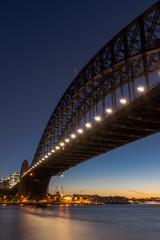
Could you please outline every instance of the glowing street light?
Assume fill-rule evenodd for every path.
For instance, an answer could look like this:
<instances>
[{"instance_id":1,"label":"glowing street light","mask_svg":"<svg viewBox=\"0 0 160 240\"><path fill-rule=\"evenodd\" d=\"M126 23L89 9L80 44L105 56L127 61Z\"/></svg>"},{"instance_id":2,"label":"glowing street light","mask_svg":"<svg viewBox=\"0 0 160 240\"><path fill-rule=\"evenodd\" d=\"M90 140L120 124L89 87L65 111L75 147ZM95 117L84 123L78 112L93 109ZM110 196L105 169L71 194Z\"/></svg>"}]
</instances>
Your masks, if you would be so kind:
<instances>
[{"instance_id":1,"label":"glowing street light","mask_svg":"<svg viewBox=\"0 0 160 240\"><path fill-rule=\"evenodd\" d=\"M52 149L51 152L54 153L55 151L56 150Z\"/></svg>"},{"instance_id":2,"label":"glowing street light","mask_svg":"<svg viewBox=\"0 0 160 240\"><path fill-rule=\"evenodd\" d=\"M96 121L100 121L101 119L101 117L100 116L96 116L95 119Z\"/></svg>"},{"instance_id":3,"label":"glowing street light","mask_svg":"<svg viewBox=\"0 0 160 240\"><path fill-rule=\"evenodd\" d=\"M61 141L60 146L64 146L64 143L62 142Z\"/></svg>"},{"instance_id":4,"label":"glowing street light","mask_svg":"<svg viewBox=\"0 0 160 240\"><path fill-rule=\"evenodd\" d=\"M71 141L67 138L66 137L65 142L68 142Z\"/></svg>"},{"instance_id":5,"label":"glowing street light","mask_svg":"<svg viewBox=\"0 0 160 240\"><path fill-rule=\"evenodd\" d=\"M49 155L51 155L50 151L48 154Z\"/></svg>"},{"instance_id":6,"label":"glowing street light","mask_svg":"<svg viewBox=\"0 0 160 240\"><path fill-rule=\"evenodd\" d=\"M78 129L77 132L81 134L82 132L83 134L83 130L82 129Z\"/></svg>"},{"instance_id":7,"label":"glowing street light","mask_svg":"<svg viewBox=\"0 0 160 240\"><path fill-rule=\"evenodd\" d=\"M71 136L73 139L77 137L75 136L77 135L73 134Z\"/></svg>"},{"instance_id":8,"label":"glowing street light","mask_svg":"<svg viewBox=\"0 0 160 240\"><path fill-rule=\"evenodd\" d=\"M61 171L60 177L63 177L63 173Z\"/></svg>"},{"instance_id":9,"label":"glowing street light","mask_svg":"<svg viewBox=\"0 0 160 240\"><path fill-rule=\"evenodd\" d=\"M87 123L85 124L86 128L91 128L91 123Z\"/></svg>"},{"instance_id":10,"label":"glowing street light","mask_svg":"<svg viewBox=\"0 0 160 240\"><path fill-rule=\"evenodd\" d=\"M112 113L112 109L111 108L107 108L106 111L108 113Z\"/></svg>"},{"instance_id":11,"label":"glowing street light","mask_svg":"<svg viewBox=\"0 0 160 240\"><path fill-rule=\"evenodd\" d=\"M54 147L58 150L61 148L58 146Z\"/></svg>"},{"instance_id":12,"label":"glowing street light","mask_svg":"<svg viewBox=\"0 0 160 240\"><path fill-rule=\"evenodd\" d=\"M138 88L137 86L137 90L140 92L144 92L144 90L145 90L143 86L139 86Z\"/></svg>"},{"instance_id":13,"label":"glowing street light","mask_svg":"<svg viewBox=\"0 0 160 240\"><path fill-rule=\"evenodd\" d=\"M128 101L124 98L121 98L120 101L121 104L126 104L127 102Z\"/></svg>"},{"instance_id":14,"label":"glowing street light","mask_svg":"<svg viewBox=\"0 0 160 240\"><path fill-rule=\"evenodd\" d=\"M45 158L48 158L47 154L46 156L45 154Z\"/></svg>"}]
</instances>

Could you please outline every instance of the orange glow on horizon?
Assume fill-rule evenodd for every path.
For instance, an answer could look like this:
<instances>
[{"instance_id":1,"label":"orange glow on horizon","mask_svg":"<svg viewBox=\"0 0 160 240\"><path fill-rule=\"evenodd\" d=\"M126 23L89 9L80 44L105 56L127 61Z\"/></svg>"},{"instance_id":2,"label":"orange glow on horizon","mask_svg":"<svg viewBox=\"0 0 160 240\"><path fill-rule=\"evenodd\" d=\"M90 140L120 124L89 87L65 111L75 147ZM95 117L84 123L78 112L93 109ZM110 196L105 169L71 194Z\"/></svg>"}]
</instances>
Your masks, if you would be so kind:
<instances>
[{"instance_id":1,"label":"orange glow on horizon","mask_svg":"<svg viewBox=\"0 0 160 240\"><path fill-rule=\"evenodd\" d=\"M157 191L150 191L144 192L128 190L114 190L108 189L108 191L105 189L104 191L96 188L97 189L90 188L90 190L84 189L83 192L78 187L77 189L70 187L72 188L65 189L66 194L69 195L77 194L86 195L98 195L102 197L113 197L117 196L121 197L125 197L129 199L133 198L137 199L144 198L148 199L152 197L160 198L160 193ZM52 193L52 190L51 191Z\"/></svg>"}]
</instances>

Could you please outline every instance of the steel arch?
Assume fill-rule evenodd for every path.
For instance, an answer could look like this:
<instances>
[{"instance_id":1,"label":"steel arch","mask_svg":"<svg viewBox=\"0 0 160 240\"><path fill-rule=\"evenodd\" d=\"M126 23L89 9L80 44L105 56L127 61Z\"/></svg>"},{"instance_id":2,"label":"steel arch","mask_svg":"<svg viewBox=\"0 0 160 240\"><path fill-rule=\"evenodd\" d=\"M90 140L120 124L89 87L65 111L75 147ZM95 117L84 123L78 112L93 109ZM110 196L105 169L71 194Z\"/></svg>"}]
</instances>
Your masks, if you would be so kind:
<instances>
[{"instance_id":1,"label":"steel arch","mask_svg":"<svg viewBox=\"0 0 160 240\"><path fill-rule=\"evenodd\" d=\"M87 113L92 111L93 116L98 109L97 105L101 100L104 105L104 98L109 94L112 94L112 108L117 109L115 89L120 88L121 90L121 94L123 97L123 87L126 83L128 86L128 92L130 100L135 97L134 88L134 80L144 76L146 82L146 86L148 89L150 84L148 75L156 71L160 68L160 2L159 0L154 6L145 12L133 21L113 38L90 60L72 82L60 100L52 114L48 122L41 138L32 162L32 164L38 161L58 143L63 139L69 136L80 123L82 120L86 123L86 117ZM103 115L105 118L104 106L103 107Z\"/></svg>"}]
</instances>

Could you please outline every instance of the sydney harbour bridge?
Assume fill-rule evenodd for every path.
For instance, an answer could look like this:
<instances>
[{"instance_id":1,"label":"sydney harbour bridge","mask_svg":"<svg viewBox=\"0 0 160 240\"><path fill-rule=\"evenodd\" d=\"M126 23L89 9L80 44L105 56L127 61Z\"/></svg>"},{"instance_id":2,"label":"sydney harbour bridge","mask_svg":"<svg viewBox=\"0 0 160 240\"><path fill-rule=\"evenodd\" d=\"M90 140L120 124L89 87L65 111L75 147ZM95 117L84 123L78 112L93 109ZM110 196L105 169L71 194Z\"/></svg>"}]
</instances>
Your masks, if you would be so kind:
<instances>
[{"instance_id":1,"label":"sydney harbour bridge","mask_svg":"<svg viewBox=\"0 0 160 240\"><path fill-rule=\"evenodd\" d=\"M51 177L62 173L72 167L96 156L155 133L159 132L160 128L160 0L153 6L133 21L106 44L85 66L75 78L63 95L53 112L47 124L39 143L32 162L29 167L27 159L23 162L21 170L21 179L19 187L19 196L23 196L29 199L43 199L47 192L47 188Z\"/></svg>"}]
</instances>

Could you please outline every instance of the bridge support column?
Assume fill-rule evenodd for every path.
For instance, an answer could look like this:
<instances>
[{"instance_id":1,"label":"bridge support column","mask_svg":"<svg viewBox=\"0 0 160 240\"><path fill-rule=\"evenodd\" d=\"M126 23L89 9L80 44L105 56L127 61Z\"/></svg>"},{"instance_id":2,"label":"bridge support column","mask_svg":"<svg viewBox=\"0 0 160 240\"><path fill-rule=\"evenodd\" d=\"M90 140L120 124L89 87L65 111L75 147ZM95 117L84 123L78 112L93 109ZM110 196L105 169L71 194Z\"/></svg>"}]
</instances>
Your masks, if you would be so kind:
<instances>
[{"instance_id":1,"label":"bridge support column","mask_svg":"<svg viewBox=\"0 0 160 240\"><path fill-rule=\"evenodd\" d=\"M20 182L19 187L19 201L21 201L25 198L29 200L36 200L36 201L45 199L47 194L47 191L49 183L51 177L49 176L37 176L37 177L33 175L29 175L24 177L23 177Z\"/></svg>"},{"instance_id":2,"label":"bridge support column","mask_svg":"<svg viewBox=\"0 0 160 240\"><path fill-rule=\"evenodd\" d=\"M31 172L29 173L25 176L23 176L23 173L28 170L28 161L26 160L24 160L21 170L21 178L19 186L18 195L19 201L23 201L24 199L33 200L37 200L35 201L41 200L46 198L47 191L49 183L51 176L50 176L46 174Z\"/></svg>"}]
</instances>

